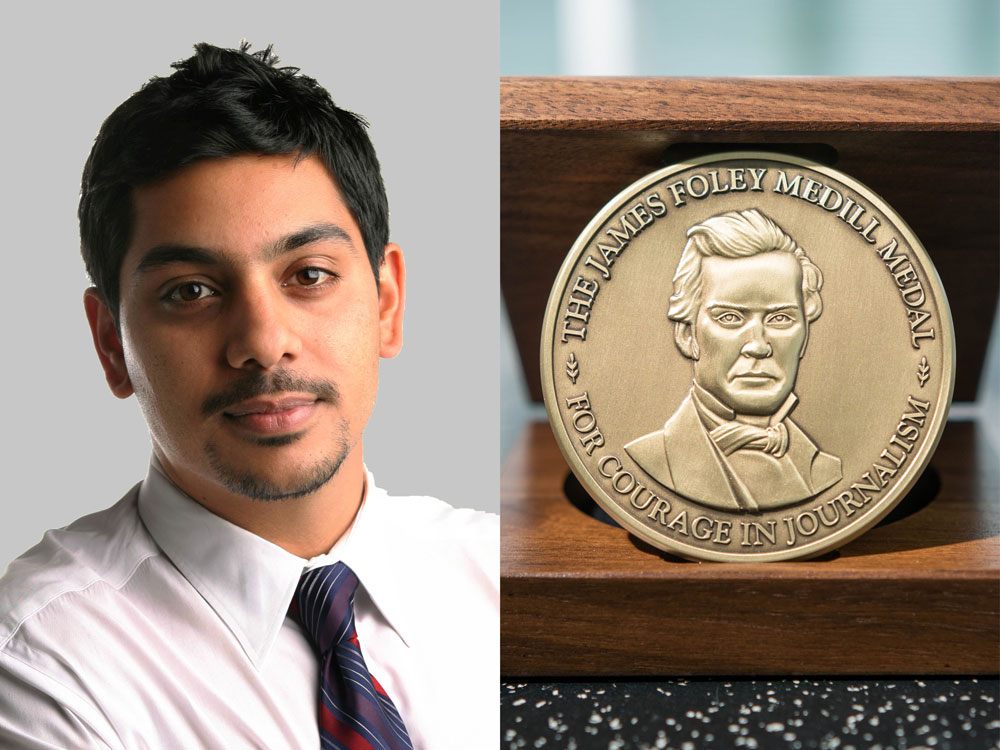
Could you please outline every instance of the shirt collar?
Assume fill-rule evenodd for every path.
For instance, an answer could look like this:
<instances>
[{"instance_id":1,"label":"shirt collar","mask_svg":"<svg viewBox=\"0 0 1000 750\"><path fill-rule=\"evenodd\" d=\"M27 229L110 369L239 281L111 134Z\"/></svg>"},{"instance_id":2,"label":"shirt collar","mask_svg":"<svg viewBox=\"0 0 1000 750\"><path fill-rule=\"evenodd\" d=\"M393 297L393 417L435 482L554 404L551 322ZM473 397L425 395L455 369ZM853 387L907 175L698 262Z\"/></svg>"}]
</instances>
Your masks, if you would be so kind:
<instances>
[{"instance_id":1,"label":"shirt collar","mask_svg":"<svg viewBox=\"0 0 1000 750\"><path fill-rule=\"evenodd\" d=\"M349 566L358 577L361 585L378 610L408 647L419 626L426 604L422 598L423 592L414 584L413 566L420 567L423 557L419 545L422 541L399 519L393 498L375 484L371 473L366 471L366 493L365 500L348 535L337 543L328 555L316 559L316 565L325 565L340 560Z\"/></svg>"},{"instance_id":2,"label":"shirt collar","mask_svg":"<svg viewBox=\"0 0 1000 750\"><path fill-rule=\"evenodd\" d=\"M732 409L724 404L712 394L696 383L692 383L692 393L696 401L706 410L720 420L729 421L737 420L738 416ZM768 426L774 426L783 421L797 404L797 396L791 392L786 399L775 413L769 418Z\"/></svg>"},{"instance_id":3,"label":"shirt collar","mask_svg":"<svg viewBox=\"0 0 1000 750\"><path fill-rule=\"evenodd\" d=\"M266 658L285 619L300 576L306 570L342 560L354 570L369 596L401 638L396 611L401 608L400 598L385 571L372 565L373 555L366 547L377 542L378 523L371 520L387 496L375 486L371 474L366 472L366 496L351 529L328 553L306 560L212 513L180 490L165 474L154 456L139 492L138 506L141 519L160 548L229 628L253 663L259 667Z\"/></svg>"}]
</instances>

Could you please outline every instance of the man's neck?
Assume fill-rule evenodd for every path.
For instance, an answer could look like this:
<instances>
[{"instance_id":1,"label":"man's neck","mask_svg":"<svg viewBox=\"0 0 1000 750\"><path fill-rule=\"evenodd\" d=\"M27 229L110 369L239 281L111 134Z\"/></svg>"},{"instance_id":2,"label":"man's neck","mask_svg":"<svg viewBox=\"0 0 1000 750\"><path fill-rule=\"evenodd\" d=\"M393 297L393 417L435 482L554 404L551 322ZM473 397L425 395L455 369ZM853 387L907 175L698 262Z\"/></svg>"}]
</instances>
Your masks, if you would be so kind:
<instances>
[{"instance_id":1,"label":"man's neck","mask_svg":"<svg viewBox=\"0 0 1000 750\"><path fill-rule=\"evenodd\" d=\"M363 502L366 490L366 482L362 448L360 442L344 459L335 475L316 491L304 496L280 500L257 500L233 493L211 480L179 469L171 465L158 449L154 451L164 473L179 489L208 510L226 520L300 557L308 559L327 552L349 531Z\"/></svg>"}]
</instances>

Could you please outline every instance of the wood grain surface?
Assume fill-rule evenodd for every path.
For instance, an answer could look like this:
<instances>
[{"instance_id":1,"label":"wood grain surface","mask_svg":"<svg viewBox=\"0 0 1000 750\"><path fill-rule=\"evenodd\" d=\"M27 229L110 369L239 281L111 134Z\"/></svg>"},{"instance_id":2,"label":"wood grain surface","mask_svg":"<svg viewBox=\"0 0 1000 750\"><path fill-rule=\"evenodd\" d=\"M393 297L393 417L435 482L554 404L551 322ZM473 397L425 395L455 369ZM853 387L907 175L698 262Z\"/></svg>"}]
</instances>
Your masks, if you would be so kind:
<instances>
[{"instance_id":1,"label":"wood grain surface","mask_svg":"<svg viewBox=\"0 0 1000 750\"><path fill-rule=\"evenodd\" d=\"M813 561L770 564L724 564L687 562L668 555L591 516L567 499L565 488L568 470L546 423L531 424L507 460L502 473L501 672L507 675L778 675L993 674L999 669L1000 625L1000 470L974 423L949 423L928 471L941 485L922 480L886 521L837 551Z\"/></svg>"},{"instance_id":2,"label":"wood grain surface","mask_svg":"<svg viewBox=\"0 0 1000 750\"><path fill-rule=\"evenodd\" d=\"M672 130L696 131L722 128L747 131L776 130L982 130L985 123L1000 124L1000 98L997 79L983 78L645 78L613 78L506 77L501 79L501 129Z\"/></svg>"},{"instance_id":3,"label":"wood grain surface","mask_svg":"<svg viewBox=\"0 0 1000 750\"><path fill-rule=\"evenodd\" d=\"M618 192L647 173L701 152L762 147L817 158L866 184L887 201L916 232L933 259L950 300L955 324L958 357L955 400L975 400L1000 284L998 237L1000 218L1000 79L532 79L501 80L501 286L532 398L541 400L538 366L541 322L550 287L567 251L589 220Z\"/></svg>"}]
</instances>

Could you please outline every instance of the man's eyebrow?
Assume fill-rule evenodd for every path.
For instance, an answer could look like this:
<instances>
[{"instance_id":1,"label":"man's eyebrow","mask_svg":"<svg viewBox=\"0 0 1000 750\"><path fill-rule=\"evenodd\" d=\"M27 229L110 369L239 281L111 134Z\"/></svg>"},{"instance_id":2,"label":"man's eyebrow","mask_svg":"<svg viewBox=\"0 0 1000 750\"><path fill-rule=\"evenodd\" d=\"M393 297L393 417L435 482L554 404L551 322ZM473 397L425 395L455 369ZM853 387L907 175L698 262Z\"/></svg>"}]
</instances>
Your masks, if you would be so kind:
<instances>
[{"instance_id":1,"label":"man's eyebrow","mask_svg":"<svg viewBox=\"0 0 1000 750\"><path fill-rule=\"evenodd\" d=\"M135 275L176 263L187 263L201 265L219 265L224 261L217 252L209 249L181 244L165 243L154 247L147 251L140 260L135 270ZM342 227L329 223L321 223L304 228L281 238L263 252L263 258L267 263L286 253L320 240L332 240L346 245L352 250L356 249L350 236Z\"/></svg>"},{"instance_id":2,"label":"man's eyebrow","mask_svg":"<svg viewBox=\"0 0 1000 750\"><path fill-rule=\"evenodd\" d=\"M748 312L758 308L731 303L723 302L711 302L706 305L706 309L713 310L720 309L735 310L741 312ZM768 312L790 309L798 309L799 305L796 303L786 303L782 302L766 306L764 309Z\"/></svg>"},{"instance_id":3,"label":"man's eyebrow","mask_svg":"<svg viewBox=\"0 0 1000 750\"><path fill-rule=\"evenodd\" d=\"M311 243L322 240L330 240L347 245L349 249L354 250L354 244L348 232L336 224L326 223L321 223L307 227L281 238L265 251L264 259L270 261L285 253L295 250Z\"/></svg>"},{"instance_id":4,"label":"man's eyebrow","mask_svg":"<svg viewBox=\"0 0 1000 750\"><path fill-rule=\"evenodd\" d=\"M168 243L155 246L146 252L140 260L133 274L137 275L161 267L177 263L187 263L203 265L218 265L220 260L215 252L199 247Z\"/></svg>"},{"instance_id":5,"label":"man's eyebrow","mask_svg":"<svg viewBox=\"0 0 1000 750\"><path fill-rule=\"evenodd\" d=\"M720 309L735 310L742 312L746 312L751 309L748 307L733 303L721 302L711 302L706 305L706 308L710 310Z\"/></svg>"}]
</instances>

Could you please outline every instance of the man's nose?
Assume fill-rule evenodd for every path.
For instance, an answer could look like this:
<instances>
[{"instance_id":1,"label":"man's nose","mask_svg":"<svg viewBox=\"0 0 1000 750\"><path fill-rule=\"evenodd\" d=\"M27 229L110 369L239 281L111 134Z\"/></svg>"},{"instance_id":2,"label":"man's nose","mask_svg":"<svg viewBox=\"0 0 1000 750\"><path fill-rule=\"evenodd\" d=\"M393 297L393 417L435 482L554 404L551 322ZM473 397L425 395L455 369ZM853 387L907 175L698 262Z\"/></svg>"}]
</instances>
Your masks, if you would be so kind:
<instances>
[{"instance_id":1,"label":"man's nose","mask_svg":"<svg viewBox=\"0 0 1000 750\"><path fill-rule=\"evenodd\" d=\"M296 330L293 311L284 299L279 290L269 288L267 283L254 288L249 288L233 293L228 301L228 335L225 354L228 364L235 369L255 369L270 370L284 361L295 359L301 351L301 340Z\"/></svg>"},{"instance_id":2,"label":"man's nose","mask_svg":"<svg viewBox=\"0 0 1000 750\"><path fill-rule=\"evenodd\" d=\"M754 323L750 327L748 332L747 339L741 350L742 355L758 359L770 357L773 351L771 344L767 340L764 334L763 325L759 323Z\"/></svg>"}]
</instances>

